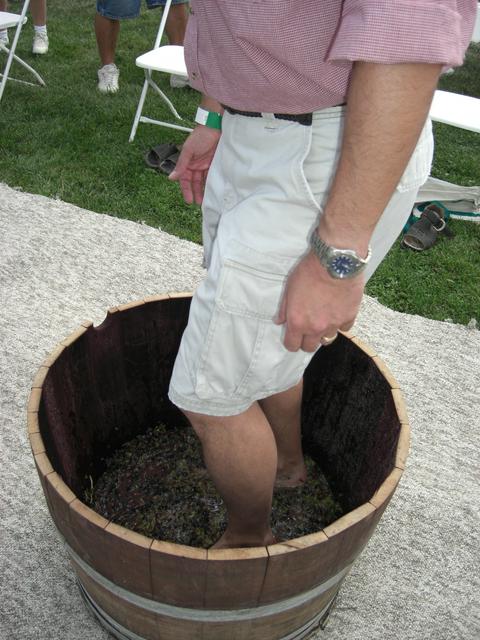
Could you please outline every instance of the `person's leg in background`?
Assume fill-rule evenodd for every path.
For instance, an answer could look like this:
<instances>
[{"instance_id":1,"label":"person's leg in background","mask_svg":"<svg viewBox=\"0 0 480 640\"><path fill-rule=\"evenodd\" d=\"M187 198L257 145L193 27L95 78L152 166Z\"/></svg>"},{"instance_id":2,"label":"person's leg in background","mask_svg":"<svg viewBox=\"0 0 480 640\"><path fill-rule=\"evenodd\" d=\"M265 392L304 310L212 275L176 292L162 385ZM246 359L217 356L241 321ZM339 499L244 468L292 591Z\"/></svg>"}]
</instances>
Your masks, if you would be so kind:
<instances>
[{"instance_id":1,"label":"person's leg in background","mask_svg":"<svg viewBox=\"0 0 480 640\"><path fill-rule=\"evenodd\" d=\"M165 27L169 44L174 45L183 45L189 12L189 5L188 1L183 0L179 2L173 2L171 6Z\"/></svg>"},{"instance_id":2,"label":"person's leg in background","mask_svg":"<svg viewBox=\"0 0 480 640\"><path fill-rule=\"evenodd\" d=\"M97 13L95 17L95 31L100 59L103 65L108 65L114 63L117 43L120 27L120 21L117 19L111 19L103 16Z\"/></svg>"},{"instance_id":3,"label":"person's leg in background","mask_svg":"<svg viewBox=\"0 0 480 640\"><path fill-rule=\"evenodd\" d=\"M172 3L165 27L168 39L170 45L183 45L188 18L189 12L189 3L184 1L176 3ZM170 77L170 86L173 88L183 88L188 86L188 79L176 74L172 74Z\"/></svg>"},{"instance_id":4,"label":"person's leg in background","mask_svg":"<svg viewBox=\"0 0 480 640\"><path fill-rule=\"evenodd\" d=\"M116 93L119 88L119 70L115 63L115 57L120 27L120 20L124 18L132 18L138 16L140 11L140 0L97 0L97 12L95 16L95 32L99 54L102 66L98 71L98 90L103 93ZM188 1L178 0L171 6L166 24L166 31L170 44L177 45L183 44L188 16ZM184 87L189 81L181 77L171 76L171 87ZM147 2L148 7L164 6L165 2Z\"/></svg>"},{"instance_id":5,"label":"person's leg in background","mask_svg":"<svg viewBox=\"0 0 480 640\"><path fill-rule=\"evenodd\" d=\"M94 24L98 50L102 66L98 71L98 90L103 93L114 93L118 91L119 85L119 70L114 61L120 26L120 20L107 17L96 12Z\"/></svg>"},{"instance_id":6,"label":"person's leg in background","mask_svg":"<svg viewBox=\"0 0 480 640\"><path fill-rule=\"evenodd\" d=\"M98 50L102 66L98 71L98 90L102 93L116 93L119 88L119 70L115 63L115 58L120 26L120 20L126 18L133 18L139 16L141 0L97 0L94 24Z\"/></svg>"},{"instance_id":7,"label":"person's leg in background","mask_svg":"<svg viewBox=\"0 0 480 640\"><path fill-rule=\"evenodd\" d=\"M189 13L189 4L188 0L173 0L168 14L165 29L169 45L183 46L186 29ZM188 79L179 75L172 74L170 77L170 86L174 88L182 88L188 85ZM165 6L167 0L146 0L147 8L152 9Z\"/></svg>"},{"instance_id":8,"label":"person's leg in background","mask_svg":"<svg viewBox=\"0 0 480 640\"><path fill-rule=\"evenodd\" d=\"M46 24L47 20L47 9L46 0L31 0L30 5L30 10L32 17L34 28L34 36L32 50L34 54L42 55L48 53L49 43Z\"/></svg>"},{"instance_id":9,"label":"person's leg in background","mask_svg":"<svg viewBox=\"0 0 480 640\"><path fill-rule=\"evenodd\" d=\"M34 36L32 50L33 54L44 54L48 52L48 39L46 23L47 13L46 0L31 0L30 7L34 28ZM7 29L0 31L0 42L7 45L9 41ZM7 0L0 0L0 11L8 11L8 4Z\"/></svg>"}]
</instances>

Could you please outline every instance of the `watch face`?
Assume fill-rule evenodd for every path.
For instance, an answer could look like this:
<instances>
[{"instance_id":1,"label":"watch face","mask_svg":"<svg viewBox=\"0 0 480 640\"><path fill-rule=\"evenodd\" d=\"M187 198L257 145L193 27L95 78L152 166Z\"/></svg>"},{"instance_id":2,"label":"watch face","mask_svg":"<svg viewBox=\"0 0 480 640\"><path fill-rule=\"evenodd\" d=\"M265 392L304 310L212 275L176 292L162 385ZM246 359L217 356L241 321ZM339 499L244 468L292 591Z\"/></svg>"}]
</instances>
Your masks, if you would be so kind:
<instances>
[{"instance_id":1,"label":"watch face","mask_svg":"<svg viewBox=\"0 0 480 640\"><path fill-rule=\"evenodd\" d=\"M330 270L335 276L339 278L343 278L347 277L353 273L357 271L357 262L354 258L347 255L341 255L333 258L330 263Z\"/></svg>"}]
</instances>

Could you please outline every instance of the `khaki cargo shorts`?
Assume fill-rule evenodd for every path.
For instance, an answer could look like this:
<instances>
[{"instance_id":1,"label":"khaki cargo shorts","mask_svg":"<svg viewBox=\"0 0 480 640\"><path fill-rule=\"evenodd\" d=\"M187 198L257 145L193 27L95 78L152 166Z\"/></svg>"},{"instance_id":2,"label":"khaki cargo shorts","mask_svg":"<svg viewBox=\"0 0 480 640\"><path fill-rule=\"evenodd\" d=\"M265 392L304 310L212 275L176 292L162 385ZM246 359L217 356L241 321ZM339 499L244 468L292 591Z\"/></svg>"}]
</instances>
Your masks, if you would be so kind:
<instances>
[{"instance_id":1,"label":"khaki cargo shorts","mask_svg":"<svg viewBox=\"0 0 480 640\"><path fill-rule=\"evenodd\" d=\"M193 296L189 318L174 367L169 392L170 400L180 408L208 415L227 416L242 413L255 401L292 387L298 383L313 354L301 351L290 353L283 345L284 327L274 324L288 275L308 249L310 235L317 225L325 204L338 159L343 129L344 107L334 107L314 113L312 126L276 119L270 113L258 118L225 113L221 139L208 175L203 206L203 233L207 275ZM427 122L414 154L390 202L377 225L372 240L372 257L365 275L370 277L400 233L411 212L418 189L429 175L433 152L431 124ZM352 202L352 216L356 208Z\"/></svg>"}]
</instances>

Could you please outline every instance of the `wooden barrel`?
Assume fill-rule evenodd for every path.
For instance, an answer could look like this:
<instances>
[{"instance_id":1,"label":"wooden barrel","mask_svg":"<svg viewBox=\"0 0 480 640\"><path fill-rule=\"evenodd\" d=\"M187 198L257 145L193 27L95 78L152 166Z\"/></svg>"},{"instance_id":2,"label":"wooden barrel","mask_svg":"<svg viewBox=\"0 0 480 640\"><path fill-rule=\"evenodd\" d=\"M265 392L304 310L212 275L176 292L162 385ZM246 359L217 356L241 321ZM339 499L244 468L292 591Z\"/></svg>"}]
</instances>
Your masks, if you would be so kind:
<instances>
[{"instance_id":1,"label":"wooden barrel","mask_svg":"<svg viewBox=\"0 0 480 640\"><path fill-rule=\"evenodd\" d=\"M103 470L101 462L119 446L159 422L174 425L183 424L183 416L168 400L167 391L173 363L188 315L190 294L174 294L150 298L109 310L106 320L96 328L89 321L60 343L41 366L33 382L28 408L28 430L35 462L52 518L64 539L86 603L103 625L119 639L176 640L183 638L209 640L291 640L305 637L323 618L354 561L370 538L402 475L409 444L409 426L398 385L378 357L355 337L342 335L329 347L318 351L305 374L302 425L304 448L321 467L346 515L316 533L270 546L250 549L206 550L149 539L105 519L82 502L85 489Z\"/></svg>"}]
</instances>

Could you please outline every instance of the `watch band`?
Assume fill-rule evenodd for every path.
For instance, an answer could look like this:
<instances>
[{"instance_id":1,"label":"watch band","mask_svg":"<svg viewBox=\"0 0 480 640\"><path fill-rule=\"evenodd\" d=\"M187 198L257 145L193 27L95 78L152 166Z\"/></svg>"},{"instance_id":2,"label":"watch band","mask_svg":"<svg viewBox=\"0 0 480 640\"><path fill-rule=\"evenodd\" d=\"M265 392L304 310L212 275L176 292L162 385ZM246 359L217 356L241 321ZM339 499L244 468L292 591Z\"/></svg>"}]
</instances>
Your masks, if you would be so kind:
<instances>
[{"instance_id":1,"label":"watch band","mask_svg":"<svg viewBox=\"0 0 480 640\"><path fill-rule=\"evenodd\" d=\"M310 238L310 242L311 248L320 262L327 270L330 275L334 278L352 278L359 274L364 270L370 259L372 254L371 248L369 245L367 256L362 259L354 250L348 249L341 249L328 245L318 236L316 232L313 232Z\"/></svg>"},{"instance_id":2,"label":"watch band","mask_svg":"<svg viewBox=\"0 0 480 640\"><path fill-rule=\"evenodd\" d=\"M213 112L206 110L198 106L195 118L195 122L202 125L206 126L210 128L221 130L222 116L219 112Z\"/></svg>"}]
</instances>

